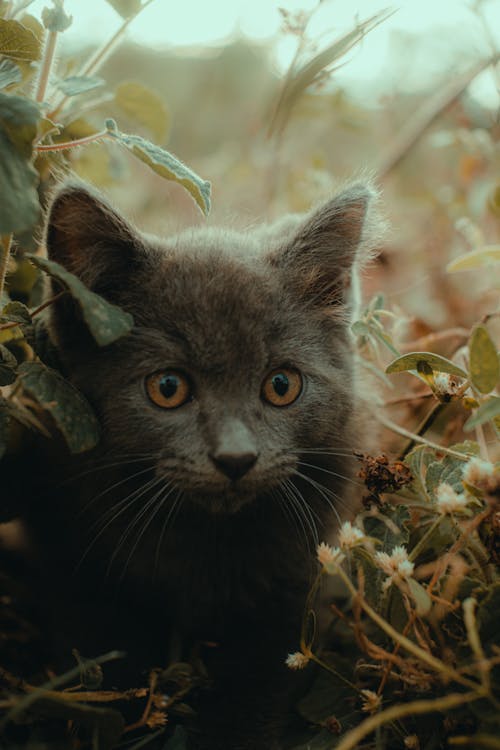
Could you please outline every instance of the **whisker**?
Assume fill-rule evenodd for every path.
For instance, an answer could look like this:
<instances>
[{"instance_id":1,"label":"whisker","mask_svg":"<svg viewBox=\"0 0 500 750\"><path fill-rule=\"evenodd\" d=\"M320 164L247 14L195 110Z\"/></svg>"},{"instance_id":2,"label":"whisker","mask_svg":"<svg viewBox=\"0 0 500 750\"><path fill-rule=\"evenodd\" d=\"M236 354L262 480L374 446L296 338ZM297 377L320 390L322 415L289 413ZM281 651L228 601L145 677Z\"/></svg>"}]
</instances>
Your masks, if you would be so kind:
<instances>
[{"instance_id":1,"label":"whisker","mask_svg":"<svg viewBox=\"0 0 500 750\"><path fill-rule=\"evenodd\" d=\"M103 497L110 492L123 484L136 478L152 470L151 465L143 469L118 481L96 495L80 510L78 516L80 516L84 513L99 499Z\"/></svg>"},{"instance_id":2,"label":"whisker","mask_svg":"<svg viewBox=\"0 0 500 750\"><path fill-rule=\"evenodd\" d=\"M331 470L332 469L327 469L320 466L301 461L298 461L298 465L299 465L323 472L332 476L342 479L360 487L364 487L364 485L351 477Z\"/></svg>"},{"instance_id":3,"label":"whisker","mask_svg":"<svg viewBox=\"0 0 500 750\"><path fill-rule=\"evenodd\" d=\"M153 573L153 580L155 578L160 559L161 549L168 524L171 519L173 524L182 504L183 497L183 493L179 490L163 522L155 552L155 561ZM166 499L166 498L163 499L162 506Z\"/></svg>"},{"instance_id":4,"label":"whisker","mask_svg":"<svg viewBox=\"0 0 500 750\"><path fill-rule=\"evenodd\" d=\"M341 523L341 518L337 508L327 493L330 493L333 498L343 505L346 506L341 497L339 496L332 490L323 486L308 476L296 470L294 473L301 478L309 483L326 501L328 506L334 514L340 526Z\"/></svg>"},{"instance_id":5,"label":"whisker","mask_svg":"<svg viewBox=\"0 0 500 750\"><path fill-rule=\"evenodd\" d=\"M312 508L298 488L291 479L285 481L297 499L298 506L300 506L312 535L312 537L316 547L319 542L317 526L314 517L314 515L319 522L321 520Z\"/></svg>"}]
</instances>

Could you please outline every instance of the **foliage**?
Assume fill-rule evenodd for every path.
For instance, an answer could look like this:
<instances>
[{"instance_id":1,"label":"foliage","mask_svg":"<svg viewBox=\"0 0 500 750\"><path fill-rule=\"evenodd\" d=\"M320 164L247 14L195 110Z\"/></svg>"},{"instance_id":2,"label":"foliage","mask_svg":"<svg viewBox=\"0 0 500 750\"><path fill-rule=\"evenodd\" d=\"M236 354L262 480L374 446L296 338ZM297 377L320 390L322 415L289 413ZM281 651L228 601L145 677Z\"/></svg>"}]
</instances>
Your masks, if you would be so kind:
<instances>
[{"instance_id":1,"label":"foliage","mask_svg":"<svg viewBox=\"0 0 500 750\"><path fill-rule=\"evenodd\" d=\"M43 301L39 270L61 282L61 293L73 295L96 342L103 347L130 331L131 318L84 287L78 279L45 258L37 239L41 212L55 175L70 169L103 184L124 184L123 153L136 156L139 189L130 199L135 208L138 194L152 194L151 203L163 220L164 196L148 183L154 173L183 186L205 214L210 210L210 185L162 147L169 136L180 154L190 152L218 184L219 200L226 213L244 205L267 217L285 210L303 210L332 186L331 173L339 178L369 158L365 145L376 139L382 155L375 162L397 234L371 270L371 300L352 328L362 364L379 382L378 422L385 428L377 456L360 455L360 476L366 488L365 504L352 524L342 527L338 549L320 545L318 577L308 601L297 653L288 656L289 667L310 669L309 661L321 666L313 688L298 706L310 727L298 745L302 748L377 748L500 747L500 673L499 612L500 517L498 307L499 244L498 126L471 101L467 89L474 76L492 61L483 61L420 100L399 93L386 104L386 117L353 102L347 93L324 86L344 54L389 14L378 13L318 52L306 35L310 14L283 14L285 31L297 39L297 54L278 92L272 75L262 86L262 113L256 122L256 101L248 105L248 91L259 87L239 65L243 50L226 50L212 69L225 85L223 103L206 84L209 61L202 59L199 88L191 91L172 59L154 63L157 90L169 83L169 104L146 84L123 79L130 51L104 64L124 30L151 0L109 0L123 21L116 35L79 66L54 61L57 38L71 22L60 1L54 1L39 20L25 12L25 3L0 3L0 233L2 240L0 271L0 455L15 448L19 425L44 432L55 424L74 453L87 450L98 442L99 427L86 400L58 373L36 321L54 299ZM180 724L166 741L163 727L190 716L189 692L205 678L199 665L177 664L150 675L148 684L125 691L100 691L100 671L116 653L89 662L74 654L78 664L71 672L31 684L1 669L3 728L9 720L22 725L37 747L43 719L58 721L67 746L113 747L120 739L157 740L165 750L183 750L186 739ZM328 579L337 581L343 593L331 606L333 621L327 649L321 654L310 632L316 589ZM4 601L1 618L22 632L19 615ZM169 195L172 216L183 210L182 197ZM194 100L204 103L204 117L192 117ZM127 130L138 127L141 136L119 130L116 120ZM258 128L273 136L266 140L254 136ZM140 54L128 65L140 69ZM416 280L427 278L424 294ZM114 78L112 95L104 82ZM234 133L241 134L241 145L234 145Z\"/></svg>"}]
</instances>

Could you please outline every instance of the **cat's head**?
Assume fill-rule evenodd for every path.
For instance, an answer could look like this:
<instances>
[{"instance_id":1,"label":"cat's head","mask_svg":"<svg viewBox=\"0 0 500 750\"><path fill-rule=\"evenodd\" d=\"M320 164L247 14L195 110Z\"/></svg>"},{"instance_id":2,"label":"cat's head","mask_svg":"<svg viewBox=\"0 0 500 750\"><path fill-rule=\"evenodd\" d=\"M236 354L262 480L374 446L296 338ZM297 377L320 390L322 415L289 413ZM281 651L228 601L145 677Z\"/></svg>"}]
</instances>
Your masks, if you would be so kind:
<instances>
[{"instance_id":1,"label":"cat's head","mask_svg":"<svg viewBox=\"0 0 500 750\"><path fill-rule=\"evenodd\" d=\"M298 458L323 450L345 455L353 447L352 418L356 399L349 329L349 309L352 303L352 275L369 241L367 216L373 191L356 183L306 216L289 217L279 223L243 232L200 227L163 240L140 234L102 198L80 185L68 184L56 194L49 212L46 237L49 256L82 279L90 288L131 313L136 324L131 334L102 349L94 344L72 299L66 294L52 306L50 329L69 377L87 396L103 422L103 449L119 455L148 456L163 484L214 511L235 511L257 496L277 490L296 476Z\"/></svg>"}]
</instances>

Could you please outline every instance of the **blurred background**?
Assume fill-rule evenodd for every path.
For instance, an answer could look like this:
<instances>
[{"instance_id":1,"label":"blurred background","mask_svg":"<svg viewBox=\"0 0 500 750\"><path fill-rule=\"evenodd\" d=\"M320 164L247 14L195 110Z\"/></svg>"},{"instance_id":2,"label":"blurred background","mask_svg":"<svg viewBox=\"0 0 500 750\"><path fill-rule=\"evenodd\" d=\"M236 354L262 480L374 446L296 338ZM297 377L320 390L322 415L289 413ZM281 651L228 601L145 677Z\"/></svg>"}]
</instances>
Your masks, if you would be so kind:
<instances>
[{"instance_id":1,"label":"blurred background","mask_svg":"<svg viewBox=\"0 0 500 750\"><path fill-rule=\"evenodd\" d=\"M112 115L124 132L136 132L167 148L214 185L211 221L245 227L288 211L304 211L353 175L373 174L382 191L382 206L392 228L378 260L367 272L367 297L381 289L398 317L397 335L408 340L445 328L470 326L481 314L497 308L499 271L447 275L445 264L465 251L497 242L500 213L499 94L500 0L402 0L390 7L377 0L252 0L167 2L154 0L125 29L122 40L97 73L107 81L106 93L88 92L77 119L64 136L79 137L102 127L103 120ZM185 191L157 176L114 147L104 144L71 152L75 170L101 187L144 228L163 234L204 219ZM64 7L74 20L59 40L59 74L68 75L122 26L123 0L66 0ZM138 83L152 94L153 104L141 118L130 104L131 86ZM29 11L37 16L47 0L34 0Z\"/></svg>"}]
</instances>

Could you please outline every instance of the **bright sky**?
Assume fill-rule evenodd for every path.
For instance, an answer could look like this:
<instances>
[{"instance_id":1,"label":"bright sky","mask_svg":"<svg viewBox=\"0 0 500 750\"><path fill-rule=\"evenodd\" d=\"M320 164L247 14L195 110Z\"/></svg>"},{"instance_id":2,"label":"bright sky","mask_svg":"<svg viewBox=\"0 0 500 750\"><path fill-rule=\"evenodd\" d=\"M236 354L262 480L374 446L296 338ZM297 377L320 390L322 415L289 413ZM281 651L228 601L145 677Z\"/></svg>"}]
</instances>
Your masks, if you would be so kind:
<instances>
[{"instance_id":1,"label":"bright sky","mask_svg":"<svg viewBox=\"0 0 500 750\"><path fill-rule=\"evenodd\" d=\"M470 8L477 0L330 0L323 0L310 26L311 38L324 40L325 47L337 35L349 30L357 17L362 20L387 7L395 10L394 15L369 34L360 47L350 54L348 64L335 74L338 82L355 84L369 92L370 82L380 77L411 90L425 85L437 71L456 68L457 60L466 62L491 54L491 38L500 48L500 0L479 0L488 30L487 34ZM280 7L293 11L315 7L319 0L184 0L156 0L130 25L128 33L134 41L152 46L180 47L221 43L239 32L257 40L273 41L278 68L285 69L295 49L294 39L279 34L281 23ZM73 16L73 25L63 34L67 45L83 40L102 42L119 27L121 18L105 0L65 0L65 10ZM493 76L488 72L477 82L475 93L494 103L496 96ZM29 10L37 15L43 7L50 4L49 0L35 0ZM413 49L408 41L411 34L418 34L423 42Z\"/></svg>"}]
</instances>

